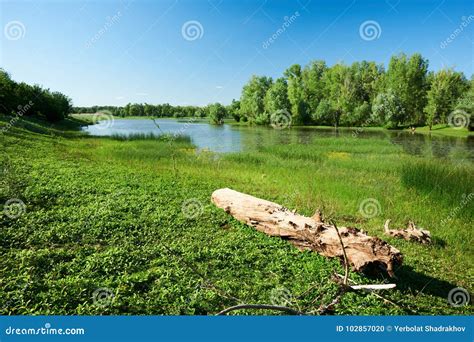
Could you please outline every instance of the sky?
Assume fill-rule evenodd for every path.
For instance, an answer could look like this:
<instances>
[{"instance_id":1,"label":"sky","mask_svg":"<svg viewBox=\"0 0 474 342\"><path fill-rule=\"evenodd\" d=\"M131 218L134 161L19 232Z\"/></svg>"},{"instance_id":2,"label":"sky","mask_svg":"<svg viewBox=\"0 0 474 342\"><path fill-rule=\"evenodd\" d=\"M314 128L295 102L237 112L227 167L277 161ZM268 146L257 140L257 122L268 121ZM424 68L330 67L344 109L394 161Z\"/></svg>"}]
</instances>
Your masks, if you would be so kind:
<instances>
[{"instance_id":1,"label":"sky","mask_svg":"<svg viewBox=\"0 0 474 342\"><path fill-rule=\"evenodd\" d=\"M474 72L474 1L446 0L366 0L323 1L309 0L167 0L150 1L138 0L110 1L8 1L0 0L0 67L8 71L14 80L40 85L68 95L76 106L107 105L121 106L130 103L169 103L175 105L203 105L213 102L230 103L232 99L240 97L242 87L253 74L280 77L286 68L295 63L305 65L312 60L323 59L330 65L340 62L351 63L355 61L368 60L387 65L391 55L403 52L407 54L418 52L429 60L430 70L452 67L470 77Z\"/></svg>"}]
</instances>

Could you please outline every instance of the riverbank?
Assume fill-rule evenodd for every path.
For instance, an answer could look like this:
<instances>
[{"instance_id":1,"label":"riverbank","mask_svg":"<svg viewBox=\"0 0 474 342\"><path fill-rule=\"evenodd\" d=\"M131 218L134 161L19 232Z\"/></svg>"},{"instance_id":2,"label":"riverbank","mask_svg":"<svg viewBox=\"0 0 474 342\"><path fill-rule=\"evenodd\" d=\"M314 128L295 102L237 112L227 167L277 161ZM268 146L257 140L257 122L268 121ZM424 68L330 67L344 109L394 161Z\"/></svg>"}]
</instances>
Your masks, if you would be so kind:
<instances>
[{"instance_id":1,"label":"riverbank","mask_svg":"<svg viewBox=\"0 0 474 342\"><path fill-rule=\"evenodd\" d=\"M422 127L417 127L414 133L426 134L430 135L431 134L439 136L459 137L466 138L470 136L474 136L474 132L469 132L467 128L458 128L447 125L433 125L431 132L428 126ZM339 127L339 131L349 131L353 132L370 131L384 131L389 129L382 127ZM162 119L177 120L198 123L207 123L209 122L208 118L182 117L183 118L165 117L161 118ZM71 117L89 124L94 124L94 114L72 114ZM320 126L307 125L303 126L293 126L302 129L321 129L334 130L334 127L330 126ZM235 126L241 126L248 127L249 123L237 122L232 119L225 119L224 124ZM129 116L125 117L114 117L114 120L129 119L137 120L150 119L152 117L134 116ZM404 129L404 131L411 132L411 129ZM388 131L397 131L392 129L391 129Z\"/></svg>"},{"instance_id":2,"label":"riverbank","mask_svg":"<svg viewBox=\"0 0 474 342\"><path fill-rule=\"evenodd\" d=\"M227 187L280 203L305 215L312 215L317 207L340 225L356 226L391 243L405 255L404 266L396 270L395 289L381 294L395 304L391 304L371 294L347 293L334 308L335 314L473 314L472 306L455 308L447 303L447 293L454 287L463 287L472 292L471 260L474 256L472 223L474 201L462 201L472 191L474 165L468 161L437 160L406 154L401 147L390 142L363 138L343 139L324 137L306 145L289 144L266 147L250 152L217 154L196 150L189 142L149 140L120 141L107 138L88 137L72 129L76 121L47 125L38 121L14 126L0 137L2 162L1 204L14 197L24 203L24 212L15 219L2 214L0 236L0 296L7 305L0 306L0 314L212 314L237 303L283 303L304 312L312 312L333 299L339 287L330 280L334 272L344 273L340 263L309 252L300 252L287 242L266 236L236 221L210 203L210 195L216 188ZM391 218L393 227L402 227L410 219L433 233L433 246L424 246L388 237L383 234L383 222ZM106 306L95 305L92 296L98 289L106 289L114 295ZM385 278L373 279L352 272L350 278L359 283L383 283Z\"/></svg>"}]
</instances>

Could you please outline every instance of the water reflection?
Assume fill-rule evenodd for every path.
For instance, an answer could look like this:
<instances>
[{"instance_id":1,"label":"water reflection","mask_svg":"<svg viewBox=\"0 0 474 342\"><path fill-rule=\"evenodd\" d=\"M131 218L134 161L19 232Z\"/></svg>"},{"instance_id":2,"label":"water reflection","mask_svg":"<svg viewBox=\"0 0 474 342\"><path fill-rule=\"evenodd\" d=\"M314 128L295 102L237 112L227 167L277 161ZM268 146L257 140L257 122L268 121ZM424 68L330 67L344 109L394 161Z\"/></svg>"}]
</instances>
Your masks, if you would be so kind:
<instances>
[{"instance_id":1,"label":"water reflection","mask_svg":"<svg viewBox=\"0 0 474 342\"><path fill-rule=\"evenodd\" d=\"M307 144L316 143L315 139L330 137L337 137L342 139L367 138L383 140L399 146L408 154L438 158L445 158L474 160L474 137L462 138L417 134L405 131L360 129L350 129L344 128L337 130L333 128L322 128L302 127L279 130L268 127L256 127L227 125L217 126L202 122L167 119L158 119L159 130L150 119L118 119L109 127L98 125L91 125L83 128L92 135L102 136L119 135L128 135L136 133L151 133L160 134L161 131L172 134L182 134L190 136L193 143L200 149L206 149L217 152L234 152L246 150L258 150L267 146L281 144Z\"/></svg>"}]
</instances>

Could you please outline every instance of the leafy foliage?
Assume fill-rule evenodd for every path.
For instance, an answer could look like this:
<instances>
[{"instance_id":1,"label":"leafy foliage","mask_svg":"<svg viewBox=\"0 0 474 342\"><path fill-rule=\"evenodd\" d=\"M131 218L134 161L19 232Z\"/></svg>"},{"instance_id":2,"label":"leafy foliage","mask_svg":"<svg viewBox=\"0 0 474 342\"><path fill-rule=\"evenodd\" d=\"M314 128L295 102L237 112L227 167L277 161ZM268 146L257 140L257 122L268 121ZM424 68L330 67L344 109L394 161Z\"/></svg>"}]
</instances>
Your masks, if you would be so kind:
<instances>
[{"instance_id":1,"label":"leafy foliage","mask_svg":"<svg viewBox=\"0 0 474 342\"><path fill-rule=\"evenodd\" d=\"M22 82L18 83L12 80L9 74L0 69L0 114L13 115L18 117L27 116L37 116L46 118L48 121L55 122L65 118L72 111L72 100L65 95L59 92L52 92L48 89L44 89L37 85L32 86Z\"/></svg>"}]
</instances>

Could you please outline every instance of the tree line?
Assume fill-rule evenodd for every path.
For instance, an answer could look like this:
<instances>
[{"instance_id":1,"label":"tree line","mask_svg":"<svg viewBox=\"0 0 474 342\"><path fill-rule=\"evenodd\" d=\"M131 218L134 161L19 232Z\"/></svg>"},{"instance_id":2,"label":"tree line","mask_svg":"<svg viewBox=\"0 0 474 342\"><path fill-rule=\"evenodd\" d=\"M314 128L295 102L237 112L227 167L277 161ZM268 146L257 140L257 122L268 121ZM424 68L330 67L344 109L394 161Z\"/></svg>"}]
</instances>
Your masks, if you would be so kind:
<instances>
[{"instance_id":1,"label":"tree line","mask_svg":"<svg viewBox=\"0 0 474 342\"><path fill-rule=\"evenodd\" d=\"M304 67L296 63L284 71L283 76L275 80L265 76L253 76L243 88L237 120L258 124L271 124L272 115L286 113L290 118L292 124L299 125L360 126L383 126L390 128L427 125L431 128L435 123L447 124L451 113L456 110L463 111L463 115L472 115L474 107L474 79L468 81L463 73L448 69L443 69L437 72L428 71L428 61L419 54L407 55L402 54L391 57L387 70L382 65L366 61L356 62L351 65L338 63L330 67L322 60L313 61Z\"/></svg>"},{"instance_id":2,"label":"tree line","mask_svg":"<svg viewBox=\"0 0 474 342\"><path fill-rule=\"evenodd\" d=\"M59 92L53 92L38 85L30 85L23 82L18 83L12 80L9 74L0 68L0 114L19 116L38 116L52 122L64 119L72 110L72 102L70 98Z\"/></svg>"},{"instance_id":3,"label":"tree line","mask_svg":"<svg viewBox=\"0 0 474 342\"><path fill-rule=\"evenodd\" d=\"M139 103L130 103L123 107L117 106L103 106L81 107L74 107L73 110L76 113L95 113L101 111L106 111L113 115L122 117L135 116L169 117L180 118L188 117L205 118L209 118L214 123L218 124L222 123L224 118L228 117L236 110L236 101L233 101L231 105L225 106L219 103L215 103L204 106L174 106L167 103L154 105L146 103L143 104Z\"/></svg>"},{"instance_id":4,"label":"tree line","mask_svg":"<svg viewBox=\"0 0 474 342\"><path fill-rule=\"evenodd\" d=\"M37 85L32 86L12 81L9 75L0 68L0 111L6 114L17 113L24 106L23 101L32 100L33 104L24 115L40 115L51 121L60 120L72 111L78 113L95 113L99 111L109 111L112 115L121 116L186 117L209 118L212 123L221 124L225 118L234 118L236 121L262 125L272 124L272 120L281 120L281 115L293 125L350 126L383 126L389 128L396 128L414 126L430 126L449 123L453 112L458 111L457 118L466 123L470 121L469 129L473 129L474 120L469 120L474 111L474 77L469 81L462 72L447 68L434 72L428 70L428 60L416 53L410 56L403 54L392 56L386 70L383 65L368 61L356 62L350 65L339 63L329 66L323 60L316 60L303 67L296 63L284 71L282 77L274 79L266 76L252 76L244 86L239 100L234 100L227 107L217 102L206 106L173 106L167 103L154 105L137 103L118 106L71 107L71 100L66 96L58 92L52 92Z\"/></svg>"},{"instance_id":5,"label":"tree line","mask_svg":"<svg viewBox=\"0 0 474 342\"><path fill-rule=\"evenodd\" d=\"M467 117L466 123L474 112L474 77L469 81L462 72L458 72L450 68L439 70L438 72L428 71L428 60L416 53L410 56L403 54L392 56L386 70L383 65L368 61L356 62L350 65L339 63L329 66L323 60L316 60L303 67L299 64L295 64L286 69L281 77L274 79L270 77L253 75L244 86L239 100L234 100L227 107L217 103L202 107L192 106L173 106L169 104L128 104L123 107L104 107L74 108L78 112L86 112L93 113L99 110L109 110L112 114L122 116L191 117L209 117L212 123L222 123L224 118L233 118L237 121L261 125L271 124L274 117L285 115L292 125L353 126L383 126L389 128L396 128L414 126L432 126L436 124L446 124L450 119L450 114L457 110Z\"/></svg>"}]
</instances>

